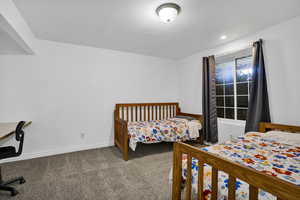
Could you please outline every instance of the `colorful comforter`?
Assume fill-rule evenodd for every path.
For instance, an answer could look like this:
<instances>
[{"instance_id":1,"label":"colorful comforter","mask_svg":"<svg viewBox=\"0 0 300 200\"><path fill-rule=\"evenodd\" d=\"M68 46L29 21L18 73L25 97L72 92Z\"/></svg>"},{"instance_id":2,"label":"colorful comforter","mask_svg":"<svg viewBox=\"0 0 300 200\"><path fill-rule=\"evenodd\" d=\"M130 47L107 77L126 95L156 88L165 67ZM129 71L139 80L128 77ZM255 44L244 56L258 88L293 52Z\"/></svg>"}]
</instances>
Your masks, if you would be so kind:
<instances>
[{"instance_id":1,"label":"colorful comforter","mask_svg":"<svg viewBox=\"0 0 300 200\"><path fill-rule=\"evenodd\" d=\"M262 133L249 133L242 137L239 137L234 141L227 142L223 144L219 144L204 148L202 150L210 152L231 160L264 173L281 179L300 186L300 146L278 143L278 141L264 138ZM223 200L227 199L228 189L228 175L223 172L219 172L218 183L218 199ZM204 191L205 199L210 199L211 189L211 167L205 164L204 171ZM236 186L236 199L248 199L249 184L237 179ZM195 159L192 160L192 177L193 193L197 193L197 187L198 161ZM259 192L259 199L267 200L276 199L274 196L261 190ZM183 162L183 183L185 183L187 171L187 159L184 155Z\"/></svg>"},{"instance_id":2,"label":"colorful comforter","mask_svg":"<svg viewBox=\"0 0 300 200\"><path fill-rule=\"evenodd\" d=\"M186 119L176 118L170 118L172 119L164 120L146 121L128 122L129 145L133 151L136 149L137 142L148 143L158 143L164 141L168 142L183 141L195 139L199 136L199 129L201 129L201 125L200 121L196 120L190 121Z\"/></svg>"}]
</instances>

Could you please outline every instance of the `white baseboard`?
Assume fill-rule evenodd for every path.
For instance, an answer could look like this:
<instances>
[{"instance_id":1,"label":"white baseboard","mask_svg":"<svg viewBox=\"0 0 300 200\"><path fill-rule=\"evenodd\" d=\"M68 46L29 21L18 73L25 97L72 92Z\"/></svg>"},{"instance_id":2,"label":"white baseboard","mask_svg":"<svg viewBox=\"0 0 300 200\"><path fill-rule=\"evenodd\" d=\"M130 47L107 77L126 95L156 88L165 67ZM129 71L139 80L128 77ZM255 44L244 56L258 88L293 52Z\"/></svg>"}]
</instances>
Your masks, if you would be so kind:
<instances>
[{"instance_id":1,"label":"white baseboard","mask_svg":"<svg viewBox=\"0 0 300 200\"><path fill-rule=\"evenodd\" d=\"M7 159L0 161L0 163L5 163L23 160L26 160L36 158L49 156L73 152L86 150L99 148L108 147L114 145L110 142L106 142L108 143L102 143L86 145L84 146L80 145L72 146L56 149L47 150L38 152L30 153L24 153L19 157L18 157Z\"/></svg>"}]
</instances>

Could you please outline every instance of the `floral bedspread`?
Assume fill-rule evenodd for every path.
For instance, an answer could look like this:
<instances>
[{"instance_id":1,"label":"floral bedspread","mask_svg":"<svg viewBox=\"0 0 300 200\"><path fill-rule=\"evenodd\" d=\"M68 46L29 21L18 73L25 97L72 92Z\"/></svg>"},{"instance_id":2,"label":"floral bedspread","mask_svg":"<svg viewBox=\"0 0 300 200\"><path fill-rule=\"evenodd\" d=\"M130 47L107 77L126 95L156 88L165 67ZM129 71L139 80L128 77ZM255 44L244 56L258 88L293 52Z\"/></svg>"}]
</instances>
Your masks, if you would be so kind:
<instances>
[{"instance_id":1,"label":"floral bedspread","mask_svg":"<svg viewBox=\"0 0 300 200\"><path fill-rule=\"evenodd\" d=\"M164 120L144 121L132 122L128 122L129 145L134 151L138 142L147 143L158 143L164 141L168 142L183 141L195 139L199 136L199 132L191 134L191 124L198 123L200 130L201 128L201 124L198 120L194 120L190 121L186 119L174 118Z\"/></svg>"},{"instance_id":2,"label":"floral bedspread","mask_svg":"<svg viewBox=\"0 0 300 200\"><path fill-rule=\"evenodd\" d=\"M262 138L262 133L249 133L242 137L239 137L234 141L227 142L223 144L219 144L207 147L201 149L209 152L214 153L231 160L269 175L276 177L294 184L300 186L300 146L291 145L279 143L280 142L270 139ZM228 189L228 175L223 172L219 172L218 179L218 199L223 200L227 199ZM204 192L205 199L210 199L211 189L211 167L205 164L204 171ZM237 179L236 186L236 199L248 199L249 195L248 193L249 189L249 184ZM193 193L197 193L198 167L198 161L195 159L192 160L192 177ZM261 190L259 192L259 199L267 200L276 199L274 196ZM187 170L187 157L183 156L183 185L186 179Z\"/></svg>"}]
</instances>

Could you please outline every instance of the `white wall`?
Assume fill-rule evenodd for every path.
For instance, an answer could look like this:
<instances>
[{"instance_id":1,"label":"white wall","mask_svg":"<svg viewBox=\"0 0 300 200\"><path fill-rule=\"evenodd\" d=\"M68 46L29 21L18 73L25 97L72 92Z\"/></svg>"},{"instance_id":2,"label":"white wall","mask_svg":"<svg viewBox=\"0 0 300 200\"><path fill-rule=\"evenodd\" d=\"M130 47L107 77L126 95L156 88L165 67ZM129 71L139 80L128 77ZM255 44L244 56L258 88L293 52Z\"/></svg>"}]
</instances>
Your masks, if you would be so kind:
<instances>
[{"instance_id":1,"label":"white wall","mask_svg":"<svg viewBox=\"0 0 300 200\"><path fill-rule=\"evenodd\" d=\"M250 47L252 42L262 38L264 41L264 49L269 91L271 115L273 122L292 124L296 125L300 125L300 108L299 104L300 100L299 83L300 66L299 62L300 44L300 17L298 17L283 23L264 30L258 33L213 49L201 52L179 61L179 72L180 84L179 95L183 111L202 113L202 57L210 55L222 55ZM219 138L221 142L228 139L230 134L235 135L242 134L244 129L243 123L238 123L219 120Z\"/></svg>"},{"instance_id":2,"label":"white wall","mask_svg":"<svg viewBox=\"0 0 300 200\"><path fill-rule=\"evenodd\" d=\"M37 40L36 49L37 55L11 56L0 56L0 89L1 93L0 104L0 121L32 120L33 124L27 129L26 134L23 158L27 158L71 151L113 145L113 114L114 104L119 102L169 102L178 101L178 88L176 62L164 59L100 49L66 44L47 41ZM81 139L80 133L86 133L85 139Z\"/></svg>"}]
</instances>

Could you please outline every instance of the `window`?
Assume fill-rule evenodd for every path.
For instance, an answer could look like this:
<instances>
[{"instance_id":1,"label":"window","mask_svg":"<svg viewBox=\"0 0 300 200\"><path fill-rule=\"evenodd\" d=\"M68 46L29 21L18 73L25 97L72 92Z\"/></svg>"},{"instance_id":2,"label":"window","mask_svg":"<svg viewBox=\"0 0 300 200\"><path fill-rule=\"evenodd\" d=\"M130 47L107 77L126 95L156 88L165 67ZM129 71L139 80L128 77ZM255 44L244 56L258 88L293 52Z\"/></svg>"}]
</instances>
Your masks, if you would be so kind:
<instances>
[{"instance_id":1,"label":"window","mask_svg":"<svg viewBox=\"0 0 300 200\"><path fill-rule=\"evenodd\" d=\"M249 53L247 56L239 57L234 56L223 60L221 63L217 59L216 72L216 76L217 114L219 118L222 118L238 120L246 120L248 107L249 94L249 90L251 85L252 65L252 57Z\"/></svg>"}]
</instances>

